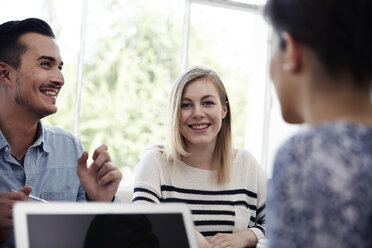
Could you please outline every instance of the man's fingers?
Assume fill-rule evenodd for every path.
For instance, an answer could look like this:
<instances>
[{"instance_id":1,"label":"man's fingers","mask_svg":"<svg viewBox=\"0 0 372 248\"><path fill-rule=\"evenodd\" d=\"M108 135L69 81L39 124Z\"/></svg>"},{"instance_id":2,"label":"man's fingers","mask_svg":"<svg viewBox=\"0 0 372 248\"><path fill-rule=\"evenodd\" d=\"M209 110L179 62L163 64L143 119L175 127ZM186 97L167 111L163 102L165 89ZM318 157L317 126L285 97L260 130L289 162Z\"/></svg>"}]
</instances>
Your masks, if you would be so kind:
<instances>
[{"instance_id":1,"label":"man's fingers","mask_svg":"<svg viewBox=\"0 0 372 248\"><path fill-rule=\"evenodd\" d=\"M110 162L105 162L100 168L97 175L97 179L99 180L106 174L110 171L115 169L115 166Z\"/></svg>"},{"instance_id":2,"label":"man's fingers","mask_svg":"<svg viewBox=\"0 0 372 248\"><path fill-rule=\"evenodd\" d=\"M2 218L0 219L1 223L1 227L5 229L12 229L13 227L13 219L11 215L10 217Z\"/></svg>"},{"instance_id":3,"label":"man's fingers","mask_svg":"<svg viewBox=\"0 0 372 248\"><path fill-rule=\"evenodd\" d=\"M107 150L102 150L93 162L91 166L91 167L95 169L100 170L103 164L111 161L111 159Z\"/></svg>"},{"instance_id":4,"label":"man's fingers","mask_svg":"<svg viewBox=\"0 0 372 248\"><path fill-rule=\"evenodd\" d=\"M12 216L12 212L11 214L12 207L17 201L7 198L2 197L1 199L0 197L0 207L1 211L5 211L0 214L4 216L7 218L13 217Z\"/></svg>"},{"instance_id":5,"label":"man's fingers","mask_svg":"<svg viewBox=\"0 0 372 248\"><path fill-rule=\"evenodd\" d=\"M109 162L103 165L97 177L98 183L102 185L104 185L108 183L116 181L116 182L120 182L122 175L118 168L113 165ZM101 174L101 171L105 171L103 172Z\"/></svg>"},{"instance_id":6,"label":"man's fingers","mask_svg":"<svg viewBox=\"0 0 372 248\"><path fill-rule=\"evenodd\" d=\"M95 159L96 161L97 157L101 154L101 152L105 151L109 150L108 149L107 145L103 144L101 145L95 149L95 150L92 157L94 161Z\"/></svg>"},{"instance_id":7,"label":"man's fingers","mask_svg":"<svg viewBox=\"0 0 372 248\"><path fill-rule=\"evenodd\" d=\"M18 192L22 192L26 195L28 196L31 192L32 191L32 187L29 185L27 185L23 187L19 189L18 188Z\"/></svg>"},{"instance_id":8,"label":"man's fingers","mask_svg":"<svg viewBox=\"0 0 372 248\"><path fill-rule=\"evenodd\" d=\"M12 201L11 206L10 204L8 208L8 206L3 209L7 209L7 211L2 213L2 217L5 219L3 220L8 219L12 220L13 216L12 211L12 206L18 201Z\"/></svg>"},{"instance_id":9,"label":"man's fingers","mask_svg":"<svg viewBox=\"0 0 372 248\"><path fill-rule=\"evenodd\" d=\"M15 191L11 192L5 192L0 195L0 199L4 201L8 200L9 201L13 204L16 201L26 201L28 200L28 196L23 192L21 191Z\"/></svg>"},{"instance_id":10,"label":"man's fingers","mask_svg":"<svg viewBox=\"0 0 372 248\"><path fill-rule=\"evenodd\" d=\"M78 162L78 170L81 169L85 169L87 168L87 164L88 154L85 150L78 159L77 164Z\"/></svg>"}]
</instances>

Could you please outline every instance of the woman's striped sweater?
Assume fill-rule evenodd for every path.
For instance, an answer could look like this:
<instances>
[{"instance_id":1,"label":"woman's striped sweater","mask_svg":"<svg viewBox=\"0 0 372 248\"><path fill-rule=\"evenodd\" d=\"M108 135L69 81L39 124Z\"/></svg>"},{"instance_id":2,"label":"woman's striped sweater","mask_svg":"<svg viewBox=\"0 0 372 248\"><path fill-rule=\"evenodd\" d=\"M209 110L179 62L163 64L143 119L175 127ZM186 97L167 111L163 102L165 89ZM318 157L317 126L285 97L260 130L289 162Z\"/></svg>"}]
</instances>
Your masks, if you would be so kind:
<instances>
[{"instance_id":1,"label":"woman's striped sweater","mask_svg":"<svg viewBox=\"0 0 372 248\"><path fill-rule=\"evenodd\" d=\"M254 232L258 239L263 238L265 231L265 212L266 184L267 178L266 174L252 155L247 150L239 149L234 157L231 178L230 182L223 184L217 184L216 175L215 171L204 170L192 167L182 162L175 164L168 164L160 151L152 149L143 153L137 168L134 186L133 203L186 203L191 210L195 226L198 231L206 237L210 237L218 233L231 233L247 229L248 228Z\"/></svg>"}]
</instances>

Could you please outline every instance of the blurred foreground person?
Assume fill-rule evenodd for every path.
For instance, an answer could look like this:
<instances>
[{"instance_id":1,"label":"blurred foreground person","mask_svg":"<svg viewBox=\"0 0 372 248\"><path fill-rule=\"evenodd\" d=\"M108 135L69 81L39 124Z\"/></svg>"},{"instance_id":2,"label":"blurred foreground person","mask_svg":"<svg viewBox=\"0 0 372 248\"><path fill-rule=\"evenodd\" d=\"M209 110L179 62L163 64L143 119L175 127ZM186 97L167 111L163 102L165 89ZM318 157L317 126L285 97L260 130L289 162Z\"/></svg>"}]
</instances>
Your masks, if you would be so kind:
<instances>
[{"instance_id":1,"label":"blurred foreground person","mask_svg":"<svg viewBox=\"0 0 372 248\"><path fill-rule=\"evenodd\" d=\"M284 120L289 123L307 123L308 129L296 135L283 144L276 155L272 181L268 197L268 229L269 247L307 247L372 247L372 108L371 99L372 69L372 1L366 0L268 0L264 13L273 26L272 54L270 71L280 103Z\"/></svg>"}]
</instances>

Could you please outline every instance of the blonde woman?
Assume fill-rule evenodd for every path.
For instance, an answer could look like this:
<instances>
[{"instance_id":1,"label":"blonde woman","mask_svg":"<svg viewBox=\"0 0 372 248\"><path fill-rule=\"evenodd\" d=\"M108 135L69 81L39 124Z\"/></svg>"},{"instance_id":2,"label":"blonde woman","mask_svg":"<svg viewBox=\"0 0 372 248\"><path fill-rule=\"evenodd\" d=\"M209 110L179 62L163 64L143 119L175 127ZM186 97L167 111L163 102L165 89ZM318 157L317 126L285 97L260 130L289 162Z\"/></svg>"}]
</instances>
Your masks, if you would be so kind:
<instances>
[{"instance_id":1,"label":"blonde woman","mask_svg":"<svg viewBox=\"0 0 372 248\"><path fill-rule=\"evenodd\" d=\"M231 137L231 116L230 107L226 91L222 82L216 73L209 69L201 67L193 67L178 77L173 87L170 97L167 145L154 147L145 151L142 155L138 166L134 186L133 203L167 203L172 202L187 203L192 212L195 226L201 247L254 247L260 238L264 237L265 229L265 212L266 174L255 159L248 151L241 149L233 149Z\"/></svg>"}]
</instances>

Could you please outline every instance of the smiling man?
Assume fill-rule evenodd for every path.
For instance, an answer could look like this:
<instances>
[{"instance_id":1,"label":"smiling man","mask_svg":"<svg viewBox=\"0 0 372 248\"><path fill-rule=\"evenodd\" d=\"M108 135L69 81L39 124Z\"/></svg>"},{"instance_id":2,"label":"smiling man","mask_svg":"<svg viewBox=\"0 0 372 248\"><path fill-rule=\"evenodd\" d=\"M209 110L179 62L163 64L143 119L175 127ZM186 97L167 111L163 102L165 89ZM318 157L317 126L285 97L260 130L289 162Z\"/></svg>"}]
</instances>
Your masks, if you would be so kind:
<instances>
[{"instance_id":1,"label":"smiling man","mask_svg":"<svg viewBox=\"0 0 372 248\"><path fill-rule=\"evenodd\" d=\"M102 145L96 149L93 155L93 162L88 168L87 163L88 153L83 151L80 141L70 133L60 128L43 125L41 119L57 111L56 101L59 93L64 83L64 78L61 72L63 63L53 31L47 23L39 19L31 18L20 21L11 21L0 25L0 246L9 247L14 247L12 231L13 226L12 213L12 206L18 201L28 201L30 193L34 196L50 201L111 201L116 200L115 195L122 176L119 170L112 163L106 146Z\"/></svg>"}]
</instances>

